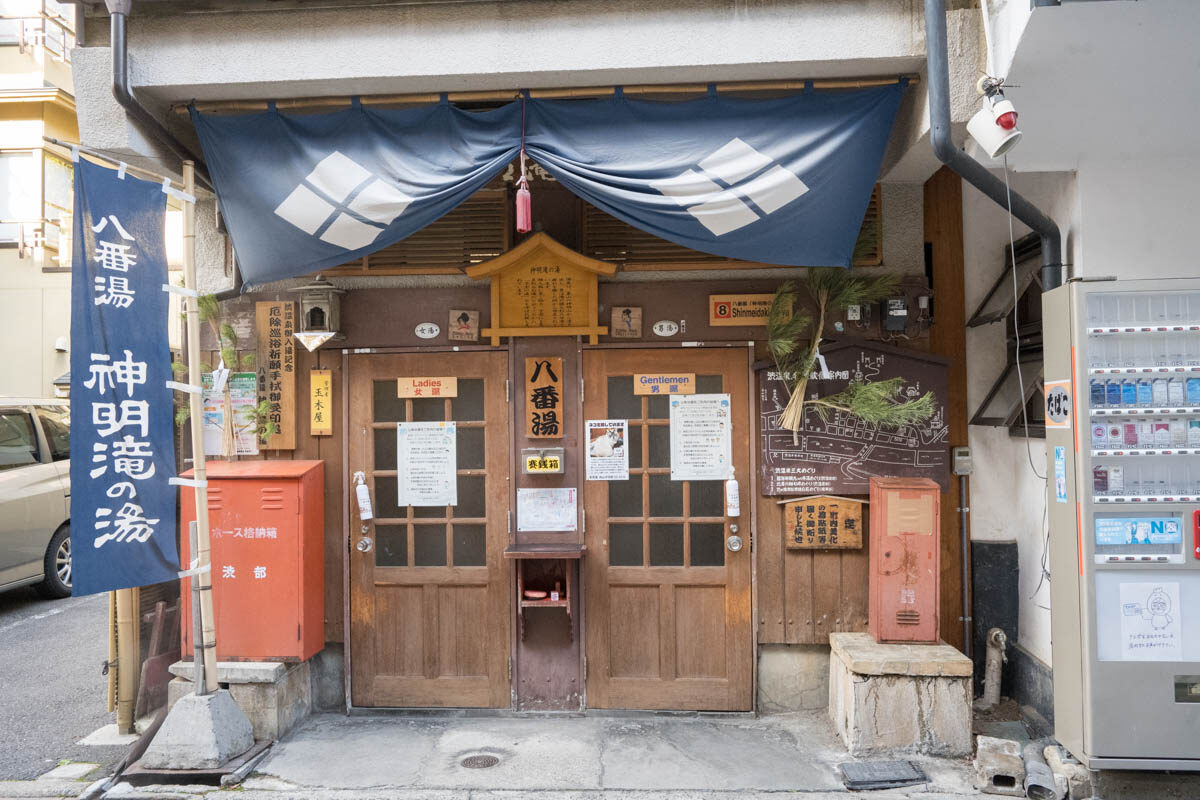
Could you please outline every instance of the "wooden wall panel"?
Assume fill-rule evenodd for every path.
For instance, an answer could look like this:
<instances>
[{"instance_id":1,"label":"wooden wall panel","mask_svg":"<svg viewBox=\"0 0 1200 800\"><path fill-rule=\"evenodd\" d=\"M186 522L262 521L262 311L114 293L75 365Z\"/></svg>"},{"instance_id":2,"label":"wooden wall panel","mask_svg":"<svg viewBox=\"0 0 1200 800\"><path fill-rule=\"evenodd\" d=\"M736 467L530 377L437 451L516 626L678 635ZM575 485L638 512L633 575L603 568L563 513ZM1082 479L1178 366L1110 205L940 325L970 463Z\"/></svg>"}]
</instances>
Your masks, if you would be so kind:
<instances>
[{"instance_id":1,"label":"wooden wall panel","mask_svg":"<svg viewBox=\"0 0 1200 800\"><path fill-rule=\"evenodd\" d=\"M926 182L924 189L924 230L931 287L934 294L933 317L928 350L949 359L947 416L950 428L950 446L965 446L968 442L964 284L964 241L962 217L962 180L957 175L944 166ZM961 650L965 648L963 633L961 596L964 578L962 564L963 555L956 511L961 504L957 479L951 475L950 491L943 493L941 499L941 528L940 635L943 640Z\"/></svg>"}]
</instances>

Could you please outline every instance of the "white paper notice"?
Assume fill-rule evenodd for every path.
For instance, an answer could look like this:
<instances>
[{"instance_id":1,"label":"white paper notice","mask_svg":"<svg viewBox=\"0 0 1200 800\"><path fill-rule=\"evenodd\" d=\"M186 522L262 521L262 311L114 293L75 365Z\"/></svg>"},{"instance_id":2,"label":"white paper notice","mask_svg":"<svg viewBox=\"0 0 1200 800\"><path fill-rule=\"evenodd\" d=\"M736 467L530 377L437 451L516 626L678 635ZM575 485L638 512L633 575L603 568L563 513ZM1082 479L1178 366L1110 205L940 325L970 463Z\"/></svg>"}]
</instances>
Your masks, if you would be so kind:
<instances>
[{"instance_id":1,"label":"white paper notice","mask_svg":"<svg viewBox=\"0 0 1200 800\"><path fill-rule=\"evenodd\" d=\"M518 531L577 531L577 490L573 488L551 488L541 489L519 488L517 500Z\"/></svg>"},{"instance_id":2,"label":"white paper notice","mask_svg":"<svg viewBox=\"0 0 1200 800\"><path fill-rule=\"evenodd\" d=\"M400 422L397 426L398 504L402 508L407 505L418 506L455 506L457 501L456 422Z\"/></svg>"},{"instance_id":3,"label":"white paper notice","mask_svg":"<svg viewBox=\"0 0 1200 800\"><path fill-rule=\"evenodd\" d=\"M724 480L731 477L731 423L729 394L698 394L689 396L670 397L671 480Z\"/></svg>"},{"instance_id":4,"label":"white paper notice","mask_svg":"<svg viewBox=\"0 0 1200 800\"><path fill-rule=\"evenodd\" d=\"M629 479L628 428L628 420L586 420L588 449L586 456L586 480L610 480L623 481Z\"/></svg>"},{"instance_id":5,"label":"white paper notice","mask_svg":"<svg viewBox=\"0 0 1200 800\"><path fill-rule=\"evenodd\" d=\"M1121 643L1121 659L1128 661L1182 661L1181 615L1179 584L1175 582L1120 583Z\"/></svg>"}]
</instances>

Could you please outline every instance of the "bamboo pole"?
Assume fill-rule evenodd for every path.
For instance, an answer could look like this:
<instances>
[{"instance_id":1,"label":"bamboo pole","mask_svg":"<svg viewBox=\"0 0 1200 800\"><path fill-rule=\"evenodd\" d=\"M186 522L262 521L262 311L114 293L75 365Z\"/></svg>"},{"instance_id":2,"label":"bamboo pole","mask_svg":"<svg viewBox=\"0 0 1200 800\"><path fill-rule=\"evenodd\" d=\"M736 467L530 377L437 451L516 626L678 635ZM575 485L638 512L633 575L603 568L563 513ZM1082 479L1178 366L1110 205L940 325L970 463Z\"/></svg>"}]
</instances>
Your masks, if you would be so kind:
<instances>
[{"instance_id":1,"label":"bamboo pole","mask_svg":"<svg viewBox=\"0 0 1200 800\"><path fill-rule=\"evenodd\" d=\"M203 651L204 681L195 685L195 693L202 695L217 691L216 642L212 587L210 532L207 497L205 457L202 426L203 412L201 394L189 393L191 438L193 458L193 477L199 484L194 490L196 509L197 573L192 579L197 582L200 594L201 636L193 645ZM186 302L187 355L189 371L189 384L200 387L202 381L200 367L200 326L198 302L197 298L187 297ZM191 202L183 202L183 267L185 287L195 291L197 284L195 257L195 205ZM195 195L194 162L188 160L183 162L184 193Z\"/></svg>"},{"instance_id":2,"label":"bamboo pole","mask_svg":"<svg viewBox=\"0 0 1200 800\"><path fill-rule=\"evenodd\" d=\"M891 85L906 78L910 86L919 82L919 75L907 75L872 78L840 79L735 81L715 84L718 93L797 91L810 87L815 90L839 90ZM615 94L616 86L531 89L528 94L535 99L559 99L607 97ZM625 95L679 95L702 94L708 91L709 83L691 84L653 84L626 86L621 88ZM441 95L436 92L361 96L361 105L422 105L440 102ZM351 104L350 96L328 96L276 100L276 108L280 110L299 109L344 108ZM447 92L448 101L457 103L510 101L519 98L521 91L514 89ZM200 101L194 105L200 112L249 112L266 110L269 106L267 100ZM188 106L174 106L175 114L188 114Z\"/></svg>"},{"instance_id":3,"label":"bamboo pole","mask_svg":"<svg viewBox=\"0 0 1200 800\"><path fill-rule=\"evenodd\" d=\"M134 710L136 699L136 669L135 665L139 655L136 639L136 608L133 588L116 590L117 648L117 724L119 733L128 734L133 732Z\"/></svg>"},{"instance_id":4,"label":"bamboo pole","mask_svg":"<svg viewBox=\"0 0 1200 800\"><path fill-rule=\"evenodd\" d=\"M106 674L107 680L107 711L110 713L116 710L116 695L117 687L116 683L118 670L117 656L118 646L116 632L116 592L111 590L108 594L108 657Z\"/></svg>"}]
</instances>

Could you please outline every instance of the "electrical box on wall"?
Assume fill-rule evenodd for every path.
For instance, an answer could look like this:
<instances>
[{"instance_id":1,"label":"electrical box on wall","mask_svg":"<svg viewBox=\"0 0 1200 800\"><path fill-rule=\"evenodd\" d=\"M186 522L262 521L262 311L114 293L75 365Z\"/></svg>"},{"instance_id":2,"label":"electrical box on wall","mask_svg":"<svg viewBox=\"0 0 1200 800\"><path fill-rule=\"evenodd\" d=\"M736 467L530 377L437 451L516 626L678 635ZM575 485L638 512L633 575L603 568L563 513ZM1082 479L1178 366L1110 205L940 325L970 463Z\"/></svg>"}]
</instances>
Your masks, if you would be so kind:
<instances>
[{"instance_id":1,"label":"electrical box on wall","mask_svg":"<svg viewBox=\"0 0 1200 800\"><path fill-rule=\"evenodd\" d=\"M940 486L928 478L870 478L869 573L869 631L877 642L936 643L939 638L940 510Z\"/></svg>"},{"instance_id":2,"label":"electrical box on wall","mask_svg":"<svg viewBox=\"0 0 1200 800\"><path fill-rule=\"evenodd\" d=\"M898 332L903 332L908 324L908 306L907 299L903 297L887 298L882 304L882 326L885 331Z\"/></svg>"},{"instance_id":3,"label":"electrical box on wall","mask_svg":"<svg viewBox=\"0 0 1200 800\"><path fill-rule=\"evenodd\" d=\"M952 447L952 473L955 475L970 475L972 472L972 455L969 447Z\"/></svg>"}]
</instances>

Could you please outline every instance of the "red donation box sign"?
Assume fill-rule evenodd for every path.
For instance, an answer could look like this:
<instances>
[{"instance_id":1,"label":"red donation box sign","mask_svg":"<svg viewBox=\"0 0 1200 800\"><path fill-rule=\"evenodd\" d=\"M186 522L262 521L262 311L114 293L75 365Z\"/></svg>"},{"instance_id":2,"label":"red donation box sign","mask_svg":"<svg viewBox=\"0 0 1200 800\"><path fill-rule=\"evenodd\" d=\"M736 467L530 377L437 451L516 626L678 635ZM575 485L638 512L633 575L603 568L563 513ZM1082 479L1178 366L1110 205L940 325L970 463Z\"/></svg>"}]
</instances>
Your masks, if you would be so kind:
<instances>
[{"instance_id":1,"label":"red donation box sign","mask_svg":"<svg viewBox=\"0 0 1200 800\"><path fill-rule=\"evenodd\" d=\"M211 563L218 661L271 660L301 661L309 659L324 647L324 482L322 461L279 460L207 463L210 523ZM193 651L191 580L181 581L181 639L184 658L190 658ZM190 558L189 523L195 520L195 490L185 487L181 493L181 552L185 561Z\"/></svg>"},{"instance_id":2,"label":"red donation box sign","mask_svg":"<svg viewBox=\"0 0 1200 800\"><path fill-rule=\"evenodd\" d=\"M869 575L869 631L877 642L936 643L939 639L940 511L940 486L928 478L870 478Z\"/></svg>"}]
</instances>

